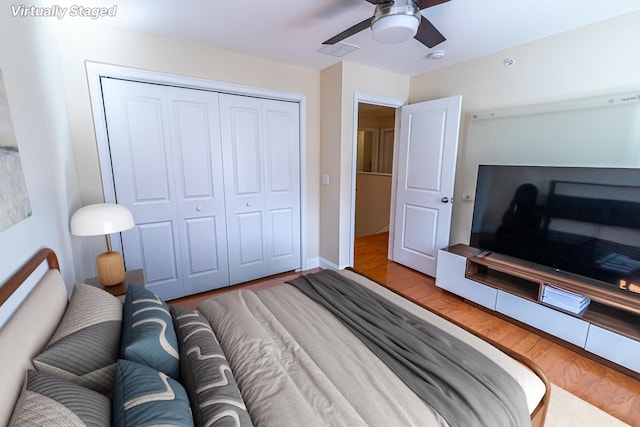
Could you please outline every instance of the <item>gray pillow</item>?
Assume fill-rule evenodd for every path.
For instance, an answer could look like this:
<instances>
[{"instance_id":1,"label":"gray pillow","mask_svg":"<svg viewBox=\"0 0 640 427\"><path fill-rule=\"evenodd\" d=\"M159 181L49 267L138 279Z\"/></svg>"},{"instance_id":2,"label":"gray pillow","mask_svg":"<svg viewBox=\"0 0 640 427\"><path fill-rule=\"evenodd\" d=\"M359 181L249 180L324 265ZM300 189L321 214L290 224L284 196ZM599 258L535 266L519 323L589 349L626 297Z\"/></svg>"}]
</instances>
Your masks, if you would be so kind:
<instances>
[{"instance_id":1,"label":"gray pillow","mask_svg":"<svg viewBox=\"0 0 640 427\"><path fill-rule=\"evenodd\" d=\"M111 426L111 403L110 399L101 394L65 380L45 373L30 370L12 415L9 426L66 426Z\"/></svg>"},{"instance_id":2,"label":"gray pillow","mask_svg":"<svg viewBox=\"0 0 640 427\"><path fill-rule=\"evenodd\" d=\"M115 372L115 364L119 356L122 320L122 302L100 288L84 284L76 284L66 311L52 338L42 353L35 357L33 363L38 371L50 373L106 395L111 394Z\"/></svg>"},{"instance_id":3,"label":"gray pillow","mask_svg":"<svg viewBox=\"0 0 640 427\"><path fill-rule=\"evenodd\" d=\"M176 333L180 344L180 359L181 381L188 393L194 420L196 425L212 425L218 427L253 426L239 389L222 349L215 336L210 325L205 317L197 311L191 310L177 306L172 306L171 310L174 320Z\"/></svg>"}]
</instances>

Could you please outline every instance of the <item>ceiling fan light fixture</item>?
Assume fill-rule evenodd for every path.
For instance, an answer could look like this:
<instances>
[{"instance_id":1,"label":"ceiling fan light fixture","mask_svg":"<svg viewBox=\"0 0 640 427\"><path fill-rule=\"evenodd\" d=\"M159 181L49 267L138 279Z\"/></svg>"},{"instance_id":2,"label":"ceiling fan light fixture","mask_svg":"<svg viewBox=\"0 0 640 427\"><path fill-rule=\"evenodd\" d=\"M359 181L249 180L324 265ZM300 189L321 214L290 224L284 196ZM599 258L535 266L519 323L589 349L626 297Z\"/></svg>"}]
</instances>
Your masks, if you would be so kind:
<instances>
[{"instance_id":1,"label":"ceiling fan light fixture","mask_svg":"<svg viewBox=\"0 0 640 427\"><path fill-rule=\"evenodd\" d=\"M396 0L395 2L385 3L379 3L376 8L376 11L371 23L371 28L374 39L379 42L384 43L401 43L415 36L421 21L421 15L419 9L412 0Z\"/></svg>"}]
</instances>

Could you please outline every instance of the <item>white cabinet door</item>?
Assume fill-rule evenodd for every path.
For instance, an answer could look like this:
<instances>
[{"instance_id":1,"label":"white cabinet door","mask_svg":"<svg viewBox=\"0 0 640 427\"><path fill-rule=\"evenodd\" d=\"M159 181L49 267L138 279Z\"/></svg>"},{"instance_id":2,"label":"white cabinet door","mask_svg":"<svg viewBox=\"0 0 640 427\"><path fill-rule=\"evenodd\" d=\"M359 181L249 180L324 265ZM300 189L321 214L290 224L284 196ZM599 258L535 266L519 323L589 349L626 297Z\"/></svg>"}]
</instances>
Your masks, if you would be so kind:
<instances>
[{"instance_id":1,"label":"white cabinet door","mask_svg":"<svg viewBox=\"0 0 640 427\"><path fill-rule=\"evenodd\" d=\"M438 250L449 245L449 238L461 105L461 96L456 96L402 107L398 155L398 164L393 249L392 260L434 277L436 272Z\"/></svg>"},{"instance_id":2,"label":"white cabinet door","mask_svg":"<svg viewBox=\"0 0 640 427\"><path fill-rule=\"evenodd\" d=\"M299 120L298 105L294 103L259 99L233 95L220 94L220 103L224 166L229 265L231 283L238 283L272 274L300 268L300 187L299 164Z\"/></svg>"},{"instance_id":3,"label":"white cabinet door","mask_svg":"<svg viewBox=\"0 0 640 427\"><path fill-rule=\"evenodd\" d=\"M506 315L542 330L580 347L584 348L590 323L548 307L524 299L502 291L498 291L496 306L496 310Z\"/></svg>"},{"instance_id":4,"label":"white cabinet door","mask_svg":"<svg viewBox=\"0 0 640 427\"><path fill-rule=\"evenodd\" d=\"M495 311L496 305L497 291L496 289L474 281L470 280L465 277L466 265L466 257L442 250L440 250L437 261L436 285L440 287L490 309Z\"/></svg>"},{"instance_id":5,"label":"white cabinet door","mask_svg":"<svg viewBox=\"0 0 640 427\"><path fill-rule=\"evenodd\" d=\"M640 373L640 359L638 356L640 353L640 342L626 337L591 324L589 329L585 347L586 350L633 370Z\"/></svg>"},{"instance_id":6,"label":"white cabinet door","mask_svg":"<svg viewBox=\"0 0 640 427\"><path fill-rule=\"evenodd\" d=\"M102 79L104 102L117 203L127 206L132 212L137 225L135 229L123 233L123 254L128 269L144 268L148 287L164 299L170 299L228 284L225 219L221 149L219 135L217 94L208 92L112 79Z\"/></svg>"}]
</instances>

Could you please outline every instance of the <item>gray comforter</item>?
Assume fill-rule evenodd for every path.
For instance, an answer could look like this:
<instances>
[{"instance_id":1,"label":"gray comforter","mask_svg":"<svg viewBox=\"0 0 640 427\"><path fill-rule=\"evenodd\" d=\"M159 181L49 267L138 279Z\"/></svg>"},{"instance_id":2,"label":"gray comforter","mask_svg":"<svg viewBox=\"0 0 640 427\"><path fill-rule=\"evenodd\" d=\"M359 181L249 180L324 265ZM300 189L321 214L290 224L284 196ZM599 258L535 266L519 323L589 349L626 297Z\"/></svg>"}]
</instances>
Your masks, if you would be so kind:
<instances>
[{"instance_id":1,"label":"gray comforter","mask_svg":"<svg viewBox=\"0 0 640 427\"><path fill-rule=\"evenodd\" d=\"M289 282L333 314L346 326L374 353L412 390L421 398L435 408L451 426L502 426L517 427L531 425L524 392L513 378L486 356L460 340L420 319L378 295L334 271L328 270L299 277Z\"/></svg>"}]
</instances>

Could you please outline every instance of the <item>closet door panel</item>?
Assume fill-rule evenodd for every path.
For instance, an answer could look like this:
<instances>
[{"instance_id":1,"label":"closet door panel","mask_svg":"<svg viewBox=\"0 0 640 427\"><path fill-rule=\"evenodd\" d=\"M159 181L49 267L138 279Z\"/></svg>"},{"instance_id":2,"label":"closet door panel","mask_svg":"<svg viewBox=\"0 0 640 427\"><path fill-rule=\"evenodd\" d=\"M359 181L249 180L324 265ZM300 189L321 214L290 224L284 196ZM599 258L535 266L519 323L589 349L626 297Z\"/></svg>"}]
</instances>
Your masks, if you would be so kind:
<instances>
[{"instance_id":1,"label":"closet door panel","mask_svg":"<svg viewBox=\"0 0 640 427\"><path fill-rule=\"evenodd\" d=\"M174 251L168 251L163 249L169 247L174 247L176 238L172 221L163 222L157 221L158 222L141 224L137 226L137 233L139 250L142 255L144 265L152 265L155 267L145 272L145 279L147 283L162 284L175 282L178 278L178 268Z\"/></svg>"},{"instance_id":2,"label":"closet door panel","mask_svg":"<svg viewBox=\"0 0 640 427\"><path fill-rule=\"evenodd\" d=\"M295 248L294 244L296 231L295 226L296 222L294 216L293 210L288 208L282 209L274 209L270 210L271 226L271 234L273 237L270 254L272 260L277 260L295 255Z\"/></svg>"},{"instance_id":3,"label":"closet door panel","mask_svg":"<svg viewBox=\"0 0 640 427\"><path fill-rule=\"evenodd\" d=\"M102 79L103 95L117 202L129 208L133 214L137 227L121 233L126 269L144 268L148 287L164 299L175 298L184 295L179 266L181 255L178 234L178 220L176 212L176 195L165 87L111 79Z\"/></svg>"},{"instance_id":4,"label":"closet door panel","mask_svg":"<svg viewBox=\"0 0 640 427\"><path fill-rule=\"evenodd\" d=\"M170 108L170 122L176 190L176 210L181 229L180 234L182 277L186 294L193 294L228 285L229 281L226 245L226 222L219 117L218 95L211 92L180 88L167 88L167 95Z\"/></svg>"},{"instance_id":5,"label":"closet door panel","mask_svg":"<svg viewBox=\"0 0 640 427\"><path fill-rule=\"evenodd\" d=\"M224 94L220 94L220 121L221 127L227 222L230 283L236 284L268 275L266 254L267 244L264 233L265 200L264 145L264 137L262 113L262 100L255 98Z\"/></svg>"},{"instance_id":6,"label":"closet door panel","mask_svg":"<svg viewBox=\"0 0 640 427\"><path fill-rule=\"evenodd\" d=\"M301 268L300 255L300 199L299 136L299 109L298 104L288 102L264 100L263 105L265 130L266 173L267 191L265 197L267 216L267 246L268 274L274 274Z\"/></svg>"},{"instance_id":7,"label":"closet door panel","mask_svg":"<svg viewBox=\"0 0 640 427\"><path fill-rule=\"evenodd\" d=\"M136 204L158 204L163 202L171 203L170 182L170 167L166 156L167 148L164 136L162 98L150 99L128 98L123 101L126 107L124 113L128 128L128 135L125 136L128 147L118 147L124 150L129 149L130 153L129 172L131 178L130 182L132 191L131 198Z\"/></svg>"},{"instance_id":8,"label":"closet door panel","mask_svg":"<svg viewBox=\"0 0 640 427\"><path fill-rule=\"evenodd\" d=\"M215 217L203 217L199 218L185 219L185 245L188 251L188 258L190 262L187 266L186 275L193 276L217 272L221 270L226 271L226 261L221 265L219 257L219 252L217 242L217 226ZM203 240L202 236L207 236Z\"/></svg>"},{"instance_id":9,"label":"closet door panel","mask_svg":"<svg viewBox=\"0 0 640 427\"><path fill-rule=\"evenodd\" d=\"M233 169L233 196L258 196L262 194L262 158L260 127L261 123L260 118L259 103L248 98L248 102L233 106L229 112L231 121L229 129L232 137L228 140L231 150L230 162L227 166Z\"/></svg>"},{"instance_id":10,"label":"closet door panel","mask_svg":"<svg viewBox=\"0 0 640 427\"><path fill-rule=\"evenodd\" d=\"M237 228L240 252L239 255L239 267L248 267L254 264L263 264L265 260L263 248L265 246L263 230L263 217L262 212L246 212L237 215Z\"/></svg>"}]
</instances>

